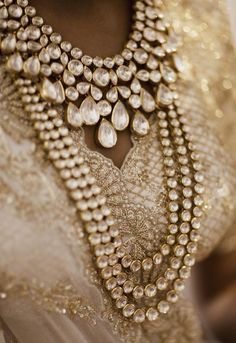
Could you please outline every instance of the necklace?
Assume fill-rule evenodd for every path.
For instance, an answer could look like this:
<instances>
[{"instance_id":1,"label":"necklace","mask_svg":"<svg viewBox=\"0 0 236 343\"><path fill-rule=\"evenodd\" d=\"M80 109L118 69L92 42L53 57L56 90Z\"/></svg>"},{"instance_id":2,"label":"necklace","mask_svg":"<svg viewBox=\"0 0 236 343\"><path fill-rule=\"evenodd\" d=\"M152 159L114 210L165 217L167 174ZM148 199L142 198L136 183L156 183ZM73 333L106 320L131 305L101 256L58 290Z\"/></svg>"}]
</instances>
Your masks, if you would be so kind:
<instances>
[{"instance_id":1,"label":"necklace","mask_svg":"<svg viewBox=\"0 0 236 343\"><path fill-rule=\"evenodd\" d=\"M171 28L164 18L161 1L157 0L134 1L135 14L134 29L131 34L131 38L121 55L104 59L85 56L80 50L63 41L60 35L53 32L50 26L43 24L43 19L37 16L34 8L28 5L28 0L6 0L0 3L1 29L1 50L6 67L12 75L21 102L35 129L38 134L38 138L50 159L60 175L70 196L74 201L88 238L95 264L100 276L104 287L124 317L141 324L145 319L152 321L165 314L170 310L170 305L178 302L179 294L184 288L184 282L190 275L190 271L195 262L202 211L203 176L198 154L188 124L188 119L179 101L175 82L182 66L176 54L176 40L170 34ZM90 167L79 154L79 150L71 135L71 131L82 125L94 125L99 123L98 136L100 144L111 148L116 142L116 131L126 129L133 115L131 127L136 134L142 136L148 133L149 127L145 116L152 112L156 113L159 130L158 134L162 149L164 178L167 197L166 212L167 223L166 233L158 250L140 260L132 258L132 253L120 233L119 226L108 205L107 200L92 174ZM137 280L136 273L149 271L153 276L150 281ZM151 92L146 89L147 82L154 84ZM80 99L81 104L75 103Z\"/></svg>"},{"instance_id":2,"label":"necklace","mask_svg":"<svg viewBox=\"0 0 236 343\"><path fill-rule=\"evenodd\" d=\"M174 94L169 87L176 82L176 69L177 57L173 54L177 47L177 42L173 32L160 9L149 5L145 6L142 1L134 1L134 15L133 26L130 38L121 54L117 55L112 58L91 57L82 53L81 49L75 48L68 42L63 42L61 35L53 32L51 27L43 24L42 18L36 16L35 10L24 1L20 2L23 7L13 4L9 5L9 15L14 18L9 23L12 29L18 29L17 36L9 35L2 45L2 52L9 53L15 44L18 51L8 60L7 66L10 71L17 72L23 71L27 76L34 77L40 75L45 77L41 92L43 99L60 104L66 102L67 110L66 116L67 124L74 129L87 125L97 125L97 142L105 148L111 148L117 143L117 131L125 130L130 124L130 129L138 136L145 136L149 131L149 122L147 117L156 110L159 106L171 104ZM8 16L7 8L2 7L2 17ZM17 18L21 19L21 29L17 22ZM147 91L147 84L151 86L151 90ZM29 53L35 55L28 57Z\"/></svg>"}]
</instances>

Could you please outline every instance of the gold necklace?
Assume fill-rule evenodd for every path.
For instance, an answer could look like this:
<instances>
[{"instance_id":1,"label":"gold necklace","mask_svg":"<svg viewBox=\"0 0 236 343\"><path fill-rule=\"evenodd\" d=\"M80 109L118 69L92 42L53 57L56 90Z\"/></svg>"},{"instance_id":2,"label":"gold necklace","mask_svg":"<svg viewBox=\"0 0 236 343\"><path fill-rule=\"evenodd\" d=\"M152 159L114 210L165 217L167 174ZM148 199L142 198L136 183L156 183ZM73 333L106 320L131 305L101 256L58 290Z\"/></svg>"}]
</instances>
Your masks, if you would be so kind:
<instances>
[{"instance_id":1,"label":"gold necklace","mask_svg":"<svg viewBox=\"0 0 236 343\"><path fill-rule=\"evenodd\" d=\"M177 302L180 293L184 288L184 282L190 275L190 269L194 265L202 211L203 176L200 171L201 165L189 130L188 121L179 101L175 85L178 73L182 66L175 52L177 46L169 24L164 19L161 2L157 0L134 1L135 16L134 27L130 39L121 55L104 59L86 56L78 49L63 41L60 35L53 32L51 27L43 24L43 19L37 16L34 8L28 5L28 0L6 0L0 3L1 29L1 50L6 67L13 76L19 93L19 97L38 134L38 138L61 177L71 197L74 201L88 237L95 263L102 279L104 288L108 291L117 308L121 310L124 317L140 323L146 319L151 321L168 312L171 304ZM164 179L167 197L167 233L158 250L141 260L134 259L119 230L119 226L108 205L106 199L91 172L90 167L79 154L79 150L71 135L71 130L84 125L95 125L99 123L98 135L99 143L106 147L113 147L116 142L116 131L125 129L131 120L132 131L141 136L148 134L149 128L146 114L156 112L163 157ZM136 281L135 274L139 271L153 271L154 278L149 282ZM146 91L146 83L153 84L153 91ZM61 106L67 107L66 114L61 116Z\"/></svg>"}]
</instances>

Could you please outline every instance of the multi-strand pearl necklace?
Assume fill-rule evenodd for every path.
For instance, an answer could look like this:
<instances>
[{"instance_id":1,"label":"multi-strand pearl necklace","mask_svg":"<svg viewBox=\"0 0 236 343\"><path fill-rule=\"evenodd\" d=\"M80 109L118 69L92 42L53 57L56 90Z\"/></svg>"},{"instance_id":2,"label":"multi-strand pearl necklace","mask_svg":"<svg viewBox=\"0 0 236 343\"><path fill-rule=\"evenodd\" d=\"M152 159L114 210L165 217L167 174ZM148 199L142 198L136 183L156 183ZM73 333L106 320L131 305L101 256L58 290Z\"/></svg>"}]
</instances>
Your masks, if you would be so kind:
<instances>
[{"instance_id":1,"label":"multi-strand pearl necklace","mask_svg":"<svg viewBox=\"0 0 236 343\"><path fill-rule=\"evenodd\" d=\"M74 201L88 237L94 259L105 288L125 318L129 318L140 324L146 319L151 321L168 312L171 304L176 303L180 293L184 288L184 282L190 275L191 268L194 264L202 212L203 175L200 171L201 165L190 132L185 114L181 108L174 85L177 78L179 62L175 56L176 44L167 34L171 27L163 18L160 1L150 0L136 1L134 30L122 54L110 59L91 58L82 54L81 50L72 47L70 43L62 41L61 36L53 32L50 26L43 24L43 19L37 16L34 8L28 5L28 0L6 0L0 3L1 29L1 51L4 56L6 67L14 76L20 99L38 134L38 138L61 177L71 197ZM127 249L119 230L119 226L108 205L107 200L92 173L89 166L79 154L79 150L71 135L70 128L97 124L100 118L100 144L114 146L114 131L126 128L130 119L126 106L130 106L133 112L132 130L141 136L148 133L149 127L145 115L156 111L163 157L164 179L167 197L166 212L168 224L167 232L158 250L141 260L134 259ZM133 276L139 271L155 271L151 282L138 281ZM153 82L153 92L148 91L144 88L147 82ZM106 123L104 138L101 126ZM61 116L62 105L66 114ZM75 102L81 100L79 108Z\"/></svg>"}]
</instances>

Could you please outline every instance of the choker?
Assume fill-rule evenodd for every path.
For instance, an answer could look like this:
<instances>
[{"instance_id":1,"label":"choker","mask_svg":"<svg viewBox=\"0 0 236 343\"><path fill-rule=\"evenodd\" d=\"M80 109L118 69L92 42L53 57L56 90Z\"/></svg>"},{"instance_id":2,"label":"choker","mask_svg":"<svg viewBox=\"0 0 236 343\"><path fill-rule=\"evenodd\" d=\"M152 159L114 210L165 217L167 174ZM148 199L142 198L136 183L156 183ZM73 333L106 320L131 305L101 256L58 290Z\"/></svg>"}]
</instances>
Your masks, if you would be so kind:
<instances>
[{"instance_id":1,"label":"choker","mask_svg":"<svg viewBox=\"0 0 236 343\"><path fill-rule=\"evenodd\" d=\"M92 57L84 54L79 48L73 47L71 43L63 41L61 35L54 32L51 26L45 25L43 19L37 16L34 8L27 5L27 1L20 1L15 4L11 1L7 1L8 9L4 6L1 10L2 30L6 24L9 31L17 31L16 35L10 33L3 41L1 45L1 52L9 56L7 67L11 72L23 73L29 77L39 77L44 79L41 89L41 94L44 99L53 103L62 104L66 109L65 117L68 127L77 129L86 125L97 127L95 141L105 148L113 148L117 142L117 131L122 131L128 128L139 137L147 135L150 128L148 117L159 108L170 105L176 96L174 85L177 79L177 74L182 67L180 59L176 53L177 47L180 42L174 32L158 5L160 1L153 1L148 4L135 0L133 6L134 17L129 39L122 52L111 58Z\"/></svg>"}]
</instances>

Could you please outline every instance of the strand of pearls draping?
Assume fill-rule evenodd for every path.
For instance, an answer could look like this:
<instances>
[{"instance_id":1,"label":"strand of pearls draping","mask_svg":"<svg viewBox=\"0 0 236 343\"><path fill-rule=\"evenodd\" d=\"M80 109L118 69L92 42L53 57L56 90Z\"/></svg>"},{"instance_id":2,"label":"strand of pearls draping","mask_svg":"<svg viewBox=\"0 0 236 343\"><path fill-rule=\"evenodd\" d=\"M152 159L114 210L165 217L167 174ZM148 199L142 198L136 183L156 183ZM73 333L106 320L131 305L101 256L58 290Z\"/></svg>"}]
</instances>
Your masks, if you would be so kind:
<instances>
[{"instance_id":1,"label":"strand of pearls draping","mask_svg":"<svg viewBox=\"0 0 236 343\"><path fill-rule=\"evenodd\" d=\"M174 105L158 112L158 119L160 139L162 147L164 171L166 179L167 197L167 213L169 224L165 241L154 255L141 260L133 260L124 247L117 225L106 202L106 197L102 195L102 189L96 185L96 180L92 175L89 167L78 154L78 150L70 136L68 129L60 118L56 109L41 98L38 87L29 79L17 79L16 84L27 112L28 112L44 148L47 152L49 158L58 170L71 197L74 201L84 225L101 277L104 281L104 286L115 301L117 308L122 309L123 317L132 318L136 322L141 322L146 319L154 320L161 314L168 313L171 303L178 301L178 293L184 289L184 280L190 276L190 268L195 262L194 255L197 250L197 242L199 238L199 234L202 199L200 195L203 191L202 181L204 176L198 171L201 167L198 161L199 157L192 142L184 113ZM164 271L153 283L135 283L132 279L132 274L140 270L147 271L162 265L162 263L167 266ZM145 303L155 298L156 306L150 306Z\"/></svg>"}]
</instances>

